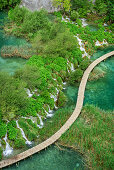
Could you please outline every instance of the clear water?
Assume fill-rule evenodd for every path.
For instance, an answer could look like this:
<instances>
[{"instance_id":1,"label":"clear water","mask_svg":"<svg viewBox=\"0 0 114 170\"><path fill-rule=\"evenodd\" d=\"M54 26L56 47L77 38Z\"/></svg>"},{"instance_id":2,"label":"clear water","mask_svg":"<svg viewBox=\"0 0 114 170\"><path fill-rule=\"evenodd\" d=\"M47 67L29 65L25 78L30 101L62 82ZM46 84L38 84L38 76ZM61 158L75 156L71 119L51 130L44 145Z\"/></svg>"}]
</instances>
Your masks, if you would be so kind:
<instances>
[{"instance_id":1,"label":"clear water","mask_svg":"<svg viewBox=\"0 0 114 170\"><path fill-rule=\"evenodd\" d=\"M0 71L4 71L10 73L8 74L13 74L16 70L22 67L23 67L23 66L26 62L27 60L20 58L2 58L1 55L1 47L5 45L23 45L27 44L26 40L18 38L17 38L14 36L9 36L5 34L2 28L3 25L5 20L6 20L7 16L7 12L0 12Z\"/></svg>"},{"instance_id":2,"label":"clear water","mask_svg":"<svg viewBox=\"0 0 114 170\"><path fill-rule=\"evenodd\" d=\"M43 151L32 156L32 157L20 162L19 163L17 166L15 164L10 167L4 168L4 170L17 170L15 169L22 170L79 170L79 169L83 170L84 168L84 162L81 155L78 153L71 150L65 148L62 150L59 149L54 145Z\"/></svg>"},{"instance_id":3,"label":"clear water","mask_svg":"<svg viewBox=\"0 0 114 170\"><path fill-rule=\"evenodd\" d=\"M47 149L42 151L23 161L20 161L17 165L15 164L9 167L3 169L8 170L17 170L15 169L22 170L73 170L79 170L79 169L83 170L84 168L84 163L82 155L76 152L63 148L66 150L60 150L56 147L54 146L55 145L51 146ZM113 101L114 95L114 57L112 57L99 65L99 67L101 67L106 70L107 73L104 78L94 82L88 82L87 85L84 104L87 103L91 103L97 105L102 108L107 110L108 109L114 109L114 99ZM22 67L26 62L25 60L17 58L9 59L2 59L0 56L0 71L6 71L10 73L12 75L14 71L20 67ZM5 36L5 35L2 29L0 29L0 48L4 45L23 44L26 42L22 39L18 39L12 36ZM77 95L78 89L77 87L69 86L65 91L65 92L69 98L69 102L70 101L75 104L76 102ZM106 53L111 51L114 50L114 47L110 47L108 48L103 50L99 50L92 58L94 60L99 57ZM0 14L0 25L2 25L3 19L3 18L7 16L7 14L1 13Z\"/></svg>"},{"instance_id":4,"label":"clear water","mask_svg":"<svg viewBox=\"0 0 114 170\"><path fill-rule=\"evenodd\" d=\"M97 66L103 69L106 73L104 77L99 79L100 80L88 82L86 88L84 102L84 106L87 103L96 105L102 109L107 110L114 110L114 56L101 63ZM69 85L65 91L66 95L68 96L69 100L75 103L76 103L78 90L78 87L70 86ZM114 48L113 46L105 49L100 50L91 57L92 60L94 60L99 57L113 50L114 50Z\"/></svg>"},{"instance_id":5,"label":"clear water","mask_svg":"<svg viewBox=\"0 0 114 170\"><path fill-rule=\"evenodd\" d=\"M89 25L91 24L88 25L91 31L94 32L92 31L97 31L99 28L95 25Z\"/></svg>"}]
</instances>

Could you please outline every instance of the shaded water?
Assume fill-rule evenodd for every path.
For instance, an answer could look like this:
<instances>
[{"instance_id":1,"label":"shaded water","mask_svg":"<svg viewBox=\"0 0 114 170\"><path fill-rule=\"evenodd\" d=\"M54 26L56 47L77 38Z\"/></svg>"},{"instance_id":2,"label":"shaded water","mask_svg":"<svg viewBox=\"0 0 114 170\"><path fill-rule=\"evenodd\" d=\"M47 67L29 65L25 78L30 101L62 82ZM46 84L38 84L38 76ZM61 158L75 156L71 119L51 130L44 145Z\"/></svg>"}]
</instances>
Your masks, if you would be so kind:
<instances>
[{"instance_id":1,"label":"shaded water","mask_svg":"<svg viewBox=\"0 0 114 170\"><path fill-rule=\"evenodd\" d=\"M103 69L106 73L104 77L99 79L95 81L87 82L86 89L85 93L84 104L89 103L89 104L93 104L101 108L101 109L108 110L113 110L114 108L114 57L112 57L106 60L107 61L102 62L97 66ZM71 100L75 104L77 99L78 87L70 86L69 85L65 91L65 93L68 97L70 101ZM108 48L100 50L91 57L92 60L94 60L99 57L113 50L114 50L114 47L108 47Z\"/></svg>"},{"instance_id":2,"label":"shaded water","mask_svg":"<svg viewBox=\"0 0 114 170\"><path fill-rule=\"evenodd\" d=\"M9 36L5 34L2 27L7 17L7 12L0 12L0 27L1 25L0 30L0 71L4 71L10 73L8 74L13 74L16 70L22 67L23 67L23 66L26 62L27 60L20 58L2 58L1 55L1 47L5 45L23 45L27 44L26 40L19 38L14 37L16 36Z\"/></svg>"}]
</instances>

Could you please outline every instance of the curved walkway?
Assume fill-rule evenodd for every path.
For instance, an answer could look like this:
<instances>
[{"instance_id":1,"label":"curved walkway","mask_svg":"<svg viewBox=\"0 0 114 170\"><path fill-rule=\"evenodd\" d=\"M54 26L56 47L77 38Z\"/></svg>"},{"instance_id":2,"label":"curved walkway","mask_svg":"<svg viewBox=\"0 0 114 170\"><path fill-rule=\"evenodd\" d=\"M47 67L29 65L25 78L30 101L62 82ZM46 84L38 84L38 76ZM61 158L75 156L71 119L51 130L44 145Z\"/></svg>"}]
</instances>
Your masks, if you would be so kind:
<instances>
[{"instance_id":1,"label":"curved walkway","mask_svg":"<svg viewBox=\"0 0 114 170\"><path fill-rule=\"evenodd\" d=\"M55 142L56 141L60 138L63 133L65 133L65 131L67 131L77 118L79 115L83 106L84 96L85 89L88 78L90 73L96 65L100 63L102 61L113 55L114 55L114 51L113 51L109 53L108 53L97 59L91 64L89 66L84 73L84 74L81 81L79 88L77 100L76 107L73 113L69 119L67 121L55 134L45 141L38 145L32 148L27 150L27 151L21 153L9 159L1 161L0 164L0 168L2 168L15 163L28 157L44 149Z\"/></svg>"}]
</instances>

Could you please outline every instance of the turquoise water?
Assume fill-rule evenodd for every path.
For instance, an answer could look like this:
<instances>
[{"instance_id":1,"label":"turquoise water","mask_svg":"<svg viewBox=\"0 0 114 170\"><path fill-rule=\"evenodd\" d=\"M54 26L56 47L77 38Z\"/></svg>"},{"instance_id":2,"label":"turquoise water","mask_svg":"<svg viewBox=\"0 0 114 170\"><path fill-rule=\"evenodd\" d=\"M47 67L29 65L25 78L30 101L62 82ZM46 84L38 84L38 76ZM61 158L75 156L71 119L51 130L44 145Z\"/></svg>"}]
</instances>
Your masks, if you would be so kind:
<instances>
[{"instance_id":1,"label":"turquoise water","mask_svg":"<svg viewBox=\"0 0 114 170\"><path fill-rule=\"evenodd\" d=\"M97 31L99 28L95 25L89 25L91 24L88 25L91 31L94 32L92 31Z\"/></svg>"},{"instance_id":2,"label":"turquoise water","mask_svg":"<svg viewBox=\"0 0 114 170\"><path fill-rule=\"evenodd\" d=\"M5 45L23 45L27 44L26 40L18 38L17 38L14 36L9 36L5 34L2 28L3 25L5 20L6 20L7 16L7 12L0 12L0 71L4 71L10 73L8 74L13 74L16 70L22 67L23 67L23 66L26 62L27 60L20 58L7 58L5 59L1 57L1 47Z\"/></svg>"},{"instance_id":3,"label":"turquoise water","mask_svg":"<svg viewBox=\"0 0 114 170\"><path fill-rule=\"evenodd\" d=\"M82 157L79 153L73 151L65 148L63 148L63 150L58 149L56 146L51 146L46 150L32 156L32 157L20 162L18 166L14 165L10 166L12 167L4 168L4 170L16 170L14 169L21 170L83 170L84 164Z\"/></svg>"},{"instance_id":4,"label":"turquoise water","mask_svg":"<svg viewBox=\"0 0 114 170\"><path fill-rule=\"evenodd\" d=\"M96 105L102 109L107 110L114 110L114 56L101 63L97 66L103 69L106 73L104 77L99 79L100 80L88 82L86 88L84 102L84 106L87 103ZM77 99L78 87L70 86L69 85L65 91L65 93L68 97L71 102L75 104ZM109 47L107 48L102 50L98 50L98 52L94 54L91 58L93 60L94 60L99 57L113 50L114 50L114 47Z\"/></svg>"},{"instance_id":5,"label":"turquoise water","mask_svg":"<svg viewBox=\"0 0 114 170\"><path fill-rule=\"evenodd\" d=\"M83 156L78 153L71 150L66 149L62 150L59 149L53 145L47 149L39 153L32 156L32 157L20 162L19 163L17 167L15 164L10 167L6 168L3 169L8 170L13 170L17 169L22 170L79 170L79 169L83 170L84 168ZM88 82L86 88L84 104L87 103L91 103L96 105L106 110L110 110L114 109L114 99L113 101L114 95L114 57L112 57L99 65L99 67L101 67L107 72L105 76L105 77L93 82ZM4 59L0 57L0 71L6 71L12 74L16 71L15 70L23 66L26 62L26 60L18 58L6 59ZM26 43L26 41L22 39L17 38L13 36L6 36L3 31L4 30L0 29L0 48L4 45L21 45ZM69 98L70 102L75 104L76 102L77 95L78 89L77 87L69 86L65 91L65 92ZM106 53L111 51L114 50L114 47L109 47L109 48L102 50L100 50L92 56L92 60L94 60L99 57ZM3 25L3 19L7 16L7 12L6 14L0 12L0 25Z\"/></svg>"}]
</instances>

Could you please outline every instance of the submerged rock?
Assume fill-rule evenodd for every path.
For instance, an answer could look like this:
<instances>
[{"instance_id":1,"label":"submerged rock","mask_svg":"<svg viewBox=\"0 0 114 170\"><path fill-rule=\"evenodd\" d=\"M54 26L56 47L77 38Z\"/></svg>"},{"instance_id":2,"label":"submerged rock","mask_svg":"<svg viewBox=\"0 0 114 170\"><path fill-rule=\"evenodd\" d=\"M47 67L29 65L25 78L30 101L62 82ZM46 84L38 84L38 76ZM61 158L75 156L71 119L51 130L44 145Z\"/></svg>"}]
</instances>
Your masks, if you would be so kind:
<instances>
[{"instance_id":1,"label":"submerged rock","mask_svg":"<svg viewBox=\"0 0 114 170\"><path fill-rule=\"evenodd\" d=\"M53 12L57 10L54 6L53 8L52 1L50 0L22 0L21 6L25 6L26 7L32 11L39 10L43 8L47 10L49 12Z\"/></svg>"}]
</instances>

